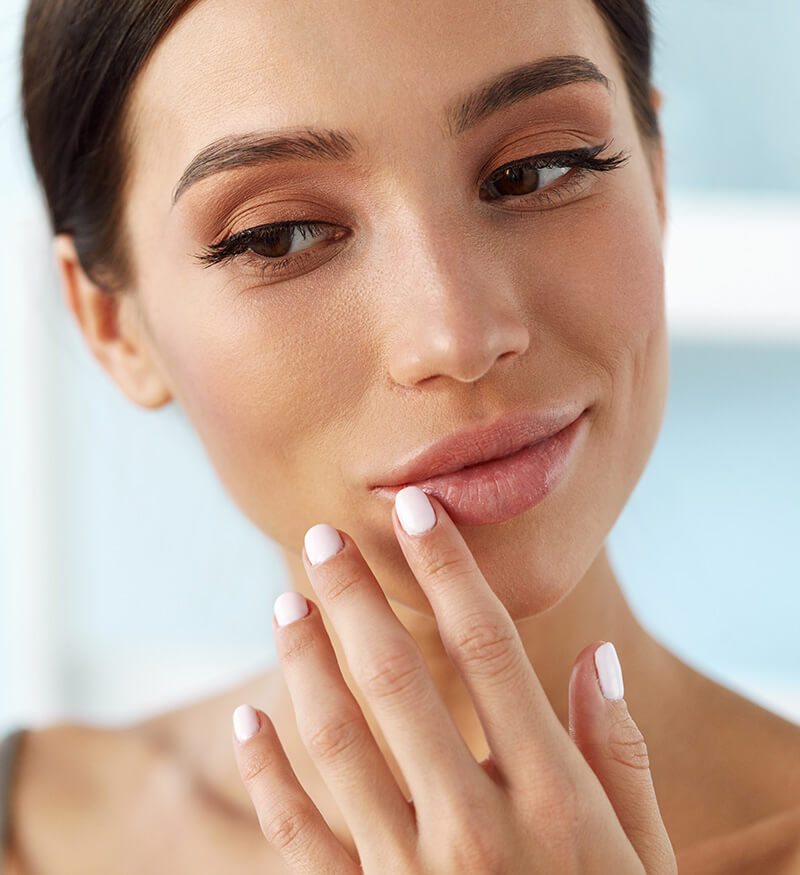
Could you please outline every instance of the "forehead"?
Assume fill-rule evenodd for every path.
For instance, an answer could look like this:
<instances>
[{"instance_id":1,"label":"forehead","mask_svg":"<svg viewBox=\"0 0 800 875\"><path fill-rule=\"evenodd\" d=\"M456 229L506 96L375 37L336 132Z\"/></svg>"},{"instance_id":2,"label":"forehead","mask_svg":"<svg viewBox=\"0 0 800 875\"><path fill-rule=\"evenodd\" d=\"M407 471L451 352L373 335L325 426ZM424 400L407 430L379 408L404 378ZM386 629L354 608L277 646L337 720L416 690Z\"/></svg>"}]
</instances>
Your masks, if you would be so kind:
<instances>
[{"instance_id":1,"label":"forehead","mask_svg":"<svg viewBox=\"0 0 800 875\"><path fill-rule=\"evenodd\" d=\"M589 0L351 0L201 0L187 11L160 41L135 83L128 104L129 133L134 144L131 175L160 185L166 199L190 158L212 141L231 134L303 126L347 128L365 142L378 141L387 149L399 147L397 132L412 130L416 136L442 136L440 120L443 107L456 95L496 72L551 55L579 54L592 59L613 83L621 76L600 17Z\"/></svg>"}]
</instances>

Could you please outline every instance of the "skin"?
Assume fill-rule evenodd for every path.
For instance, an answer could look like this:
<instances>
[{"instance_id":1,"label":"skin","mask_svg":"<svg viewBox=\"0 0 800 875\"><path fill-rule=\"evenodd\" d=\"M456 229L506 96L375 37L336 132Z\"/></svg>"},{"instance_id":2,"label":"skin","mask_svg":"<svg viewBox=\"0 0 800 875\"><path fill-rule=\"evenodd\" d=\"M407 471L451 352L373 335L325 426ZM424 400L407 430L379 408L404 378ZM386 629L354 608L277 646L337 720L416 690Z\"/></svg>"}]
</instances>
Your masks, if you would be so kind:
<instances>
[{"instance_id":1,"label":"skin","mask_svg":"<svg viewBox=\"0 0 800 875\"><path fill-rule=\"evenodd\" d=\"M488 755L486 739L462 679L447 657L436 619L394 535L389 504L368 491L392 460L443 436L516 407L579 400L591 408L588 432L567 476L542 504L499 524L459 528L470 552L516 625L522 644L558 720L567 727L569 678L576 656L590 641L613 641L623 666L626 699L645 738L664 822L676 850L800 802L800 775L785 771L786 754L800 745L795 727L694 672L652 637L629 609L604 543L646 466L660 431L667 396L669 363L664 303L665 174L663 149L641 140L619 62L594 6L584 0L474 4L467 16L454 1L380 4L264 3L264 15L244 0L201 0L162 39L136 82L127 111L134 150L125 194L126 222L137 282L115 302L81 271L69 234L56 237L56 251L65 299L97 360L131 401L146 409L178 402L196 431L223 485L246 516L282 548L291 586L317 604L344 675L403 793L409 793L391 750L346 663L341 639L312 588L301 558L304 532L325 521L351 536L421 653L450 716L478 762ZM298 737L289 690L279 670L273 668L236 688L136 727L204 779L217 798L256 830L251 804L225 739L233 707L247 700L270 714L296 772L344 844L349 838L341 814ZM171 193L190 158L218 136L306 124L347 128L369 147L369 157L356 167L287 165L278 173L254 166L201 180L171 208ZM614 84L611 94L594 82L556 89L502 111L452 143L443 139L439 113L454 96L509 67L557 53L591 58ZM243 263L203 269L193 256L218 239L256 224L298 219L326 221L354 231L337 253L282 280L262 282L257 267ZM615 171L596 175L551 207L530 196L507 206L479 201L476 185L503 163L552 150L600 143L611 138L632 157ZM780 797L740 756L770 738L759 769L788 778Z\"/></svg>"}]
</instances>

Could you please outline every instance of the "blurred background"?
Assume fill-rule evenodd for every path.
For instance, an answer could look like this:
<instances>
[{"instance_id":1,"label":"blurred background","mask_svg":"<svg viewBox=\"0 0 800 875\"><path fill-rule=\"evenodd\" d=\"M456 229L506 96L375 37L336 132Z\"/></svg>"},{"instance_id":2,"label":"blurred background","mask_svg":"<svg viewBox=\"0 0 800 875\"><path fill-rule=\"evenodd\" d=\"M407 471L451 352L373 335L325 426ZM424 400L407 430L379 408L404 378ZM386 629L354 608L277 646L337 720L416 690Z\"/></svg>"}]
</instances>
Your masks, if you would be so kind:
<instances>
[{"instance_id":1,"label":"blurred background","mask_svg":"<svg viewBox=\"0 0 800 875\"><path fill-rule=\"evenodd\" d=\"M668 317L671 337L671 385L664 425L648 467L608 540L612 562L639 619L659 640L699 671L800 724L800 564L795 553L800 529L800 257L800 5L794 0L665 0L653 4L656 35L655 81L665 94L662 118L668 157L670 224L666 247ZM270 626L273 601L289 584L277 547L245 519L223 491L199 443L176 406L149 412L131 405L91 356L60 296L45 215L24 143L18 97L23 0L4 0L0 17L0 589L0 734L13 727L67 720L111 725L137 720L236 684L276 662Z\"/></svg>"}]
</instances>

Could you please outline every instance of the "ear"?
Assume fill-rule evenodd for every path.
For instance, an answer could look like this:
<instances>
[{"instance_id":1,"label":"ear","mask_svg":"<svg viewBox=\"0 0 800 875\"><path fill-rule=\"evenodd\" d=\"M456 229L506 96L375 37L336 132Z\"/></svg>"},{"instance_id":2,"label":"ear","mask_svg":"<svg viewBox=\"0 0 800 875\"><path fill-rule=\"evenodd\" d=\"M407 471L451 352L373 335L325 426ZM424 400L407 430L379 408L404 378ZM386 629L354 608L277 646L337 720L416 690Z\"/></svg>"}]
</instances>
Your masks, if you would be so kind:
<instances>
[{"instance_id":1,"label":"ear","mask_svg":"<svg viewBox=\"0 0 800 875\"><path fill-rule=\"evenodd\" d=\"M157 367L151 352L138 300L133 293L106 291L94 283L83 270L76 252L72 235L63 233L55 236L53 247L64 300L76 319L79 328L91 352L125 395L136 404L145 408L157 408L167 403L173 396Z\"/></svg>"},{"instance_id":2,"label":"ear","mask_svg":"<svg viewBox=\"0 0 800 875\"><path fill-rule=\"evenodd\" d=\"M665 233L667 217L665 151L663 137L656 143L649 147L651 168L651 173L658 209L662 240ZM650 87L649 97L652 108L659 117L660 123L660 112L663 100L662 92L654 86Z\"/></svg>"}]
</instances>

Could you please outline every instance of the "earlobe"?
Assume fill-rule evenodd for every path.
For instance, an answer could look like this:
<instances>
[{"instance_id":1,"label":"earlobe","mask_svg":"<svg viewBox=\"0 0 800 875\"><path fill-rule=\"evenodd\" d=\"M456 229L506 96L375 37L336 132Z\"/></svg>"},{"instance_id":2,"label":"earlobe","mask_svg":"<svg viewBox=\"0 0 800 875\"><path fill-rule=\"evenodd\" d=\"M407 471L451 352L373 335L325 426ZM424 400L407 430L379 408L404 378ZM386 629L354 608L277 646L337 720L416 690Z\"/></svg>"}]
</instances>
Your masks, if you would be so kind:
<instances>
[{"instance_id":1,"label":"earlobe","mask_svg":"<svg viewBox=\"0 0 800 875\"><path fill-rule=\"evenodd\" d=\"M656 114L659 115L663 101L663 94L659 88L651 85L650 88L650 99L651 105Z\"/></svg>"},{"instance_id":2,"label":"earlobe","mask_svg":"<svg viewBox=\"0 0 800 875\"><path fill-rule=\"evenodd\" d=\"M157 367L141 322L131 310L139 306L132 292L109 292L96 285L83 270L76 252L72 235L63 233L54 236L53 249L64 302L73 315L86 343L93 355L121 390L132 401L143 408L157 408L169 402L173 396Z\"/></svg>"}]
</instances>

